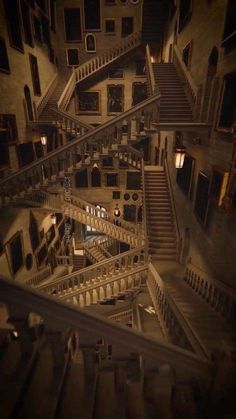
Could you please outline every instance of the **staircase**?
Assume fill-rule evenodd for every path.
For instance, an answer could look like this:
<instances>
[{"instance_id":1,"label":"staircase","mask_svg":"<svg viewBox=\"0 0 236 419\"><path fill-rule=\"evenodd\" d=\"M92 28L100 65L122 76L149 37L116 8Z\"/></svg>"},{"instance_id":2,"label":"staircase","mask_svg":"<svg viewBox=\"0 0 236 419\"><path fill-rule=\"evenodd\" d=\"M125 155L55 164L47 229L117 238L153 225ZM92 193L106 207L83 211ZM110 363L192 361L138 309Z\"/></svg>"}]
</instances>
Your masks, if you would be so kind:
<instances>
[{"instance_id":1,"label":"staircase","mask_svg":"<svg viewBox=\"0 0 236 419\"><path fill-rule=\"evenodd\" d=\"M176 260L176 240L171 201L169 194L168 185L165 173L163 167L155 167L149 171L147 166L146 166L145 175L146 213L147 211L147 225L149 244L149 250L153 260Z\"/></svg>"},{"instance_id":2,"label":"staircase","mask_svg":"<svg viewBox=\"0 0 236 419\"><path fill-rule=\"evenodd\" d=\"M183 123L186 122L193 122L193 113L182 83L177 74L175 67L173 63L153 63L152 65L156 84L161 95L160 108L160 123L177 122Z\"/></svg>"},{"instance_id":3,"label":"staircase","mask_svg":"<svg viewBox=\"0 0 236 419\"><path fill-rule=\"evenodd\" d=\"M0 278L1 299L9 309L9 320L15 327L17 340L10 339L1 350L0 401L0 409L1 419L30 419L34 417L38 419L74 418L78 417L78 411L82 419L106 419L124 417L146 419L157 417L168 419L173 408L171 395L174 388L179 390L185 384L193 407L197 411L199 401L194 396L192 382L209 388L213 375L213 363L195 354L177 347L150 335L116 323L103 317L62 302L21 284ZM29 312L36 312L40 317L38 324L37 317L29 330L27 323ZM175 394L175 403L182 399ZM109 403L106 401L109 389Z\"/></svg>"},{"instance_id":4,"label":"staircase","mask_svg":"<svg viewBox=\"0 0 236 419\"><path fill-rule=\"evenodd\" d=\"M60 97L64 90L70 76L67 74L63 75L63 74L59 76L57 83L53 91L49 97L46 104L43 109L39 116L39 121L42 122L52 122L54 118L54 114L53 113L52 108L57 108L57 103Z\"/></svg>"},{"instance_id":5,"label":"staircase","mask_svg":"<svg viewBox=\"0 0 236 419\"><path fill-rule=\"evenodd\" d=\"M143 4L142 25L142 41L145 43L154 41L156 43L160 46L162 42L163 38L164 30L168 15L168 2L161 0L144 0Z\"/></svg>"}]
</instances>

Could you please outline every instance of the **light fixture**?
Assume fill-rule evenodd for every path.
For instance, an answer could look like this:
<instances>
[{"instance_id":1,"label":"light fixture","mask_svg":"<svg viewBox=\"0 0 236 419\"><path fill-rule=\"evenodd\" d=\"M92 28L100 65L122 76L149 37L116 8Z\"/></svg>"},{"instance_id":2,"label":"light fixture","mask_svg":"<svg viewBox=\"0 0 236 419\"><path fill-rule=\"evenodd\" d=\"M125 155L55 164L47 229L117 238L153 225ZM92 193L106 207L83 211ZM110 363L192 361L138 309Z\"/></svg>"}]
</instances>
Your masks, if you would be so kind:
<instances>
[{"instance_id":1,"label":"light fixture","mask_svg":"<svg viewBox=\"0 0 236 419\"><path fill-rule=\"evenodd\" d=\"M44 146L48 145L47 144L47 135L45 134L41 134L40 140L41 138L41 144Z\"/></svg>"},{"instance_id":2,"label":"light fixture","mask_svg":"<svg viewBox=\"0 0 236 419\"><path fill-rule=\"evenodd\" d=\"M186 147L182 145L183 146L178 146L175 150L175 168L177 169L181 169L183 166L186 153Z\"/></svg>"},{"instance_id":3,"label":"light fixture","mask_svg":"<svg viewBox=\"0 0 236 419\"><path fill-rule=\"evenodd\" d=\"M55 225L57 220L56 216L57 215L53 214L51 216L51 221L52 225Z\"/></svg>"},{"instance_id":4,"label":"light fixture","mask_svg":"<svg viewBox=\"0 0 236 419\"><path fill-rule=\"evenodd\" d=\"M114 215L117 217L119 217L121 213L119 209L119 208L117 203L114 211Z\"/></svg>"}]
</instances>

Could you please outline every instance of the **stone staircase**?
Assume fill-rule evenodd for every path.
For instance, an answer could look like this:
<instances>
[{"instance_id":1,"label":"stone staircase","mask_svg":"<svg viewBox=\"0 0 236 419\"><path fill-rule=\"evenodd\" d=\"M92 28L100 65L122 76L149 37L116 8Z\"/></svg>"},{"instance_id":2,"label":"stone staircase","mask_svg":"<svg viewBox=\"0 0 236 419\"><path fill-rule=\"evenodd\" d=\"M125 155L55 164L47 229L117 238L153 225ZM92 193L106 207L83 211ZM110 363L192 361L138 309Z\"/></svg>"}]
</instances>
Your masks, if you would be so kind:
<instances>
[{"instance_id":1,"label":"stone staircase","mask_svg":"<svg viewBox=\"0 0 236 419\"><path fill-rule=\"evenodd\" d=\"M153 260L176 260L176 238L174 224L171 201L170 199L168 185L164 169L161 167L154 167L150 170L147 170L148 166L146 166L145 175L145 185L147 220L147 225L149 244L149 250Z\"/></svg>"},{"instance_id":2,"label":"stone staircase","mask_svg":"<svg viewBox=\"0 0 236 419\"><path fill-rule=\"evenodd\" d=\"M150 42L154 42L160 45L163 39L164 28L167 20L168 15L167 2L162 0L144 0L143 4L142 25L142 41L145 43Z\"/></svg>"},{"instance_id":3,"label":"stone staircase","mask_svg":"<svg viewBox=\"0 0 236 419\"><path fill-rule=\"evenodd\" d=\"M52 122L54 118L54 115L52 110L53 108L57 108L57 103L66 86L67 83L70 76L69 74L60 74L56 85L54 89L48 99L42 111L39 116L39 121L42 122Z\"/></svg>"},{"instance_id":4,"label":"stone staircase","mask_svg":"<svg viewBox=\"0 0 236 419\"><path fill-rule=\"evenodd\" d=\"M152 65L156 84L161 95L160 110L160 123L177 122L183 123L186 122L193 122L193 115L192 110L182 83L176 71L175 67L173 63L153 63Z\"/></svg>"}]
</instances>

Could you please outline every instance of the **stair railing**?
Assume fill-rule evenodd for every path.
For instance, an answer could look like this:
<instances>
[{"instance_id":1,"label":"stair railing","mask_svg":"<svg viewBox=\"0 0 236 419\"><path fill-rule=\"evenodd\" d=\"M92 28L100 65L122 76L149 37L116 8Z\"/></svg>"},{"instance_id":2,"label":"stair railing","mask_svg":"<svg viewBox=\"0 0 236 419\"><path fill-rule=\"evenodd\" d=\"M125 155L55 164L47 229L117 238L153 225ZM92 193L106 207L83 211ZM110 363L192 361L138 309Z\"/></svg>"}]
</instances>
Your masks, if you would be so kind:
<instances>
[{"instance_id":1,"label":"stair railing","mask_svg":"<svg viewBox=\"0 0 236 419\"><path fill-rule=\"evenodd\" d=\"M148 44L146 46L146 70L148 82L150 89L150 94L152 95L156 93L160 93L157 83L156 83L153 69L151 57L150 48Z\"/></svg>"},{"instance_id":2,"label":"stair railing","mask_svg":"<svg viewBox=\"0 0 236 419\"><path fill-rule=\"evenodd\" d=\"M65 292L70 289L71 290L77 289L80 284L86 284L86 282L93 280L99 281L112 275L114 276L118 274L143 265L145 264L144 251L143 246L138 248L134 249L115 256L108 259L100 262L93 265L66 275L62 277L56 278L48 284L43 285L39 285L39 289L47 293L52 294L52 293L59 294Z\"/></svg>"},{"instance_id":3,"label":"stair railing","mask_svg":"<svg viewBox=\"0 0 236 419\"><path fill-rule=\"evenodd\" d=\"M50 108L54 115L54 123L60 128L69 132L82 135L91 130L95 128L91 125L79 120L80 119L76 117L72 114L66 111L63 111L59 109L54 108Z\"/></svg>"},{"instance_id":4,"label":"stair railing","mask_svg":"<svg viewBox=\"0 0 236 419\"><path fill-rule=\"evenodd\" d=\"M92 58L74 69L68 82L67 83L63 92L57 103L59 109L66 109L66 108L73 93L76 84L79 83L96 72L102 69L111 63L129 52L140 45L141 45L141 34L139 31L128 36L118 44L114 47L109 49L102 54Z\"/></svg>"},{"instance_id":5,"label":"stair railing","mask_svg":"<svg viewBox=\"0 0 236 419\"><path fill-rule=\"evenodd\" d=\"M36 105L37 115L39 117L46 105L56 86L58 82L59 78L58 73L56 73L52 79L43 95L40 98Z\"/></svg>"},{"instance_id":6,"label":"stair railing","mask_svg":"<svg viewBox=\"0 0 236 419\"><path fill-rule=\"evenodd\" d=\"M23 197L23 202L30 205L36 204L48 209L64 213L71 218L76 220L86 225L90 226L103 233L113 237L118 240L123 241L133 246L138 246L142 245L144 240L140 227L122 220L117 221L115 217L108 215L105 211L104 217L101 216L101 210L82 200L76 197L71 197L70 202L62 195L48 194L40 190L34 190L27 199ZM85 211L87 206L89 211Z\"/></svg>"},{"instance_id":7,"label":"stair railing","mask_svg":"<svg viewBox=\"0 0 236 419\"><path fill-rule=\"evenodd\" d=\"M145 259L147 262L149 257L148 253L149 245L148 239L147 224L147 218L146 199L145 178L144 161L144 160L142 157L141 167L142 173L142 177L143 201L143 217L142 215L143 221L144 238L145 246Z\"/></svg>"},{"instance_id":8,"label":"stair railing","mask_svg":"<svg viewBox=\"0 0 236 419\"><path fill-rule=\"evenodd\" d=\"M54 295L62 300L73 303L82 307L88 305L95 304L99 301L105 300L110 298L114 299L119 297L120 293L125 293L129 291L136 290L140 288L141 284L145 282L147 275L147 264L142 266L132 268L127 271L122 272L115 275L110 275L98 281L89 281L85 284L78 285L78 287L73 290L69 289L61 294L56 294L54 291Z\"/></svg>"},{"instance_id":9,"label":"stair railing","mask_svg":"<svg viewBox=\"0 0 236 419\"><path fill-rule=\"evenodd\" d=\"M208 303L214 310L218 312L230 323L235 323L236 307L236 291L228 285L221 282L215 279L198 267L191 263L191 257L186 267L184 279L188 285Z\"/></svg>"},{"instance_id":10,"label":"stair railing","mask_svg":"<svg viewBox=\"0 0 236 419\"><path fill-rule=\"evenodd\" d=\"M40 186L45 184L45 180L42 172L45 167L47 174L47 181L55 181L61 172L63 177L70 167L71 170L76 169L76 156L89 144L95 143L101 146L105 140L107 144L111 149L113 144L116 140L118 144L121 139L120 134L116 139L115 131L121 132L124 119L128 121L135 117L140 117L142 113L155 114L156 109L159 105L160 96L156 94L151 97L136 105L130 109L100 126L73 140L58 149L51 152L47 155L30 164L14 173L6 177L0 181L0 194L2 198L2 204L7 204L31 190L36 185Z\"/></svg>"},{"instance_id":11,"label":"stair railing","mask_svg":"<svg viewBox=\"0 0 236 419\"><path fill-rule=\"evenodd\" d=\"M138 170L141 170L142 153L137 150L131 146L127 145L128 146L124 146L124 150L122 150L122 145L116 153L115 151L115 157L124 162L127 163L134 168Z\"/></svg>"},{"instance_id":12,"label":"stair railing","mask_svg":"<svg viewBox=\"0 0 236 419\"><path fill-rule=\"evenodd\" d=\"M0 276L1 301L7 306L10 314L12 306L16 315L17 312L19 318L27 319L30 312L37 313L43 320L47 328L47 321L56 325L58 331L63 331L65 327L71 330L78 331L80 338L80 343L86 345L95 344L102 336L118 350L125 348L127 358L130 353L138 353L144 356L148 361L152 360L153 365L168 364L174 368L177 375L180 373L186 373L188 378L197 377L207 379L211 379L213 374L213 364L205 359L185 350L164 342L156 338L150 337L138 331L116 323L98 314L93 314L67 303L60 301L52 296L39 292L39 291L15 281L14 282L6 279ZM13 319L18 319L15 314ZM27 334L27 327L25 331Z\"/></svg>"},{"instance_id":13,"label":"stair railing","mask_svg":"<svg viewBox=\"0 0 236 419\"><path fill-rule=\"evenodd\" d=\"M174 300L167 290L165 283L151 263L150 262L149 267L148 286L151 292L151 296L155 307L158 313L158 317L161 318L164 323L172 342L184 348L185 349L192 350L200 356L208 358L210 355L203 343L195 332L188 320L178 308Z\"/></svg>"},{"instance_id":14,"label":"stair railing","mask_svg":"<svg viewBox=\"0 0 236 419\"><path fill-rule=\"evenodd\" d=\"M164 161L164 168L168 185L169 192L171 203L171 208L172 206L174 224L175 228L176 240L176 247L177 249L176 260L179 260L181 250L180 247L181 243L180 236L180 231L179 227L178 218L177 212L175 204L174 196L171 179L169 169L167 156L165 156Z\"/></svg>"},{"instance_id":15,"label":"stair railing","mask_svg":"<svg viewBox=\"0 0 236 419\"><path fill-rule=\"evenodd\" d=\"M185 83L187 87L186 92L187 94L188 92L188 96L191 101L192 106L193 110L195 104L198 91L198 89L194 81L191 76L191 75L182 59L181 54L176 44L174 47L174 55L173 60L176 67L178 73L181 78Z\"/></svg>"}]
</instances>

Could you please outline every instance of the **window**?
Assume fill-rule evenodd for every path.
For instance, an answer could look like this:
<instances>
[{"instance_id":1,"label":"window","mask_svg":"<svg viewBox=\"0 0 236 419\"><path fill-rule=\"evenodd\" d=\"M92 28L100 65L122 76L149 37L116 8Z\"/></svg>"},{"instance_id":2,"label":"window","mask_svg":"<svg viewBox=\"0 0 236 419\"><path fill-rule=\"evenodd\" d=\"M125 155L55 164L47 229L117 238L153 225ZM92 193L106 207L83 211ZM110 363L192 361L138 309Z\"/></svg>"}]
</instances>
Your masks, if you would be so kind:
<instances>
[{"instance_id":1,"label":"window","mask_svg":"<svg viewBox=\"0 0 236 419\"><path fill-rule=\"evenodd\" d=\"M129 34L133 33L133 18L131 17L126 17L122 18L122 23L121 36L124 37L128 36Z\"/></svg>"},{"instance_id":2,"label":"window","mask_svg":"<svg viewBox=\"0 0 236 419\"><path fill-rule=\"evenodd\" d=\"M36 95L40 96L41 94L41 89L39 75L37 59L34 55L30 54L29 55L30 64L32 80L34 92L34 95Z\"/></svg>"},{"instance_id":3,"label":"window","mask_svg":"<svg viewBox=\"0 0 236 419\"><path fill-rule=\"evenodd\" d=\"M185 64L187 68L190 68L191 61L192 49L192 41L188 43L185 47L182 52L182 59Z\"/></svg>"},{"instance_id":4,"label":"window","mask_svg":"<svg viewBox=\"0 0 236 419\"><path fill-rule=\"evenodd\" d=\"M106 175L107 177L107 186L110 187L118 186L118 174L116 173L110 173Z\"/></svg>"},{"instance_id":5,"label":"window","mask_svg":"<svg viewBox=\"0 0 236 419\"><path fill-rule=\"evenodd\" d=\"M14 276L16 274L23 265L23 255L22 236L22 232L17 232L10 240L8 244L8 249L10 256L11 269Z\"/></svg>"},{"instance_id":6,"label":"window","mask_svg":"<svg viewBox=\"0 0 236 419\"><path fill-rule=\"evenodd\" d=\"M56 29L56 0L50 0L50 22L51 28L55 33Z\"/></svg>"},{"instance_id":7,"label":"window","mask_svg":"<svg viewBox=\"0 0 236 419\"><path fill-rule=\"evenodd\" d=\"M181 31L188 22L190 20L191 16L192 1L190 0L180 0L179 15L179 32L181 32Z\"/></svg>"},{"instance_id":8,"label":"window","mask_svg":"<svg viewBox=\"0 0 236 419\"><path fill-rule=\"evenodd\" d=\"M228 50L235 48L236 48L236 4L235 0L229 0L227 9L226 16L224 31L222 46Z\"/></svg>"},{"instance_id":9,"label":"window","mask_svg":"<svg viewBox=\"0 0 236 419\"><path fill-rule=\"evenodd\" d=\"M41 43L42 43L42 39L41 24L40 20L36 17L34 16L33 22L34 26L34 36L35 40Z\"/></svg>"},{"instance_id":10,"label":"window","mask_svg":"<svg viewBox=\"0 0 236 419\"><path fill-rule=\"evenodd\" d=\"M127 184L126 188L129 189L141 189L141 174L138 172L127 172Z\"/></svg>"},{"instance_id":11,"label":"window","mask_svg":"<svg viewBox=\"0 0 236 419\"><path fill-rule=\"evenodd\" d=\"M222 102L219 120L218 124L219 128L231 129L234 126L236 126L236 97L235 93L236 89L236 72L228 74L227 74L224 79L224 85Z\"/></svg>"},{"instance_id":12,"label":"window","mask_svg":"<svg viewBox=\"0 0 236 419\"><path fill-rule=\"evenodd\" d=\"M5 41L3 38L0 38L0 71L7 73L10 73L10 69L8 57Z\"/></svg>"},{"instance_id":13,"label":"window","mask_svg":"<svg viewBox=\"0 0 236 419\"><path fill-rule=\"evenodd\" d=\"M43 41L50 49L51 43L50 34L50 30L49 21L47 17L42 13L41 14L41 25L42 31Z\"/></svg>"},{"instance_id":14,"label":"window","mask_svg":"<svg viewBox=\"0 0 236 419\"><path fill-rule=\"evenodd\" d=\"M115 19L105 19L105 32L108 34L114 34L115 32Z\"/></svg>"},{"instance_id":15,"label":"window","mask_svg":"<svg viewBox=\"0 0 236 419\"><path fill-rule=\"evenodd\" d=\"M101 29L100 16L100 0L84 0L84 12L85 30L97 30Z\"/></svg>"},{"instance_id":16,"label":"window","mask_svg":"<svg viewBox=\"0 0 236 419\"><path fill-rule=\"evenodd\" d=\"M68 49L66 50L67 56L67 65L70 66L78 66L79 64L79 50L76 48L72 48L74 49Z\"/></svg>"},{"instance_id":17,"label":"window","mask_svg":"<svg viewBox=\"0 0 236 419\"><path fill-rule=\"evenodd\" d=\"M100 218L106 218L106 212L107 212L106 208L100 205L95 205L96 208L102 211L96 211L96 209L88 206L86 206L86 212L91 214L95 215ZM95 232L98 231L94 228L90 226L86 225L86 231L89 232ZM98 234L102 234L101 232Z\"/></svg>"},{"instance_id":18,"label":"window","mask_svg":"<svg viewBox=\"0 0 236 419\"><path fill-rule=\"evenodd\" d=\"M27 3L23 0L21 0L21 11L23 24L24 38L25 43L33 47L33 40L31 23L30 14L30 8Z\"/></svg>"},{"instance_id":19,"label":"window","mask_svg":"<svg viewBox=\"0 0 236 419\"><path fill-rule=\"evenodd\" d=\"M67 42L77 42L82 40L81 29L81 21L80 8L66 8L65 10L64 8L64 13L65 33L65 37Z\"/></svg>"},{"instance_id":20,"label":"window","mask_svg":"<svg viewBox=\"0 0 236 419\"><path fill-rule=\"evenodd\" d=\"M24 52L22 39L21 32L20 18L19 14L18 1L16 0L11 0L11 2L8 0L4 0L4 5L6 17L8 28L10 43L12 47L20 51L20 52Z\"/></svg>"},{"instance_id":21,"label":"window","mask_svg":"<svg viewBox=\"0 0 236 419\"><path fill-rule=\"evenodd\" d=\"M29 233L32 249L34 251L36 250L39 245L40 244L38 227L37 222L31 210L30 212L30 218L29 229Z\"/></svg>"}]
</instances>

